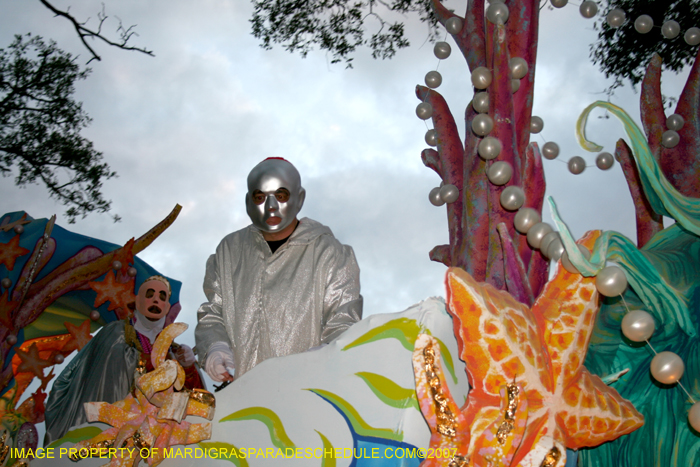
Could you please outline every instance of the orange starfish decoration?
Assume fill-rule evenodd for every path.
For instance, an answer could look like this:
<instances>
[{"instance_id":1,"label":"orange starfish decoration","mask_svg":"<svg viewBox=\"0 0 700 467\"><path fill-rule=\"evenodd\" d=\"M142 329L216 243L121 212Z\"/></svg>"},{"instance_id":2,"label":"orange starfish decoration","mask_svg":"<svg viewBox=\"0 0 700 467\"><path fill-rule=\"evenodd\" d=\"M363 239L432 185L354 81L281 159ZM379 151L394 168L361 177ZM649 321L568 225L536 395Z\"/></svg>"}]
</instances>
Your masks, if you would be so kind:
<instances>
[{"instance_id":1,"label":"orange starfish decoration","mask_svg":"<svg viewBox=\"0 0 700 467\"><path fill-rule=\"evenodd\" d=\"M74 350L81 350L89 342L92 337L90 331L91 320L86 318L78 327L68 322L64 322L64 325L70 334L70 340L68 340L61 350L62 353L71 352Z\"/></svg>"},{"instance_id":2,"label":"orange starfish decoration","mask_svg":"<svg viewBox=\"0 0 700 467\"><path fill-rule=\"evenodd\" d=\"M490 463L514 466L563 466L566 460L565 448L576 449L598 445L633 431L643 425L643 417L631 404L584 367L583 363L598 309L598 299L594 277L586 278L559 267L555 278L548 283L531 309L508 294L487 284L479 284L465 271L451 267L447 275L448 308L453 317L461 358L465 361L471 390L465 405L460 411L452 400L442 378L435 379L436 386L442 384L457 434L450 436L438 432L439 424L445 425L445 417L439 418L433 408L439 399L427 387L431 380L425 377L426 356L421 353L430 343L418 342L414 354L417 384L424 385L418 392L422 410L433 432L431 448L457 442L457 465L486 465ZM504 388L516 395L509 428L507 408L511 398L504 393ZM599 233L586 234L581 243L590 249ZM423 465L443 465L437 458Z\"/></svg>"},{"instance_id":3,"label":"orange starfish decoration","mask_svg":"<svg viewBox=\"0 0 700 467\"><path fill-rule=\"evenodd\" d=\"M69 334L55 336L41 337L26 341L19 347L25 355L31 346L35 346L38 351L39 358L47 362L55 362L55 358L58 353L67 356L60 351L64 345L69 339ZM17 388L17 398L20 398L30 383L34 381L34 372L20 372L20 366L24 362L16 352L12 359L12 371L15 376L15 388ZM54 375L52 370L45 376L38 376L42 383L42 387L45 389L48 382Z\"/></svg>"},{"instance_id":4,"label":"orange starfish decoration","mask_svg":"<svg viewBox=\"0 0 700 467\"><path fill-rule=\"evenodd\" d=\"M117 309L121 309L120 319L127 316L127 305L135 300L134 289L134 278L124 283L117 281L114 273L111 269L102 281L93 281L89 282L91 289L98 293L93 306L98 307L109 300L110 303L107 310L111 311Z\"/></svg>"},{"instance_id":5,"label":"orange starfish decoration","mask_svg":"<svg viewBox=\"0 0 700 467\"><path fill-rule=\"evenodd\" d=\"M16 349L16 354L20 357L21 362L17 369L17 373L26 372L30 372L40 378L43 378L43 369L54 365L53 361L44 360L40 357L38 348L36 344L32 343L27 352L20 349Z\"/></svg>"},{"instance_id":6,"label":"orange starfish decoration","mask_svg":"<svg viewBox=\"0 0 700 467\"><path fill-rule=\"evenodd\" d=\"M31 251L19 246L20 235L14 235L10 241L4 244L0 244L0 264L4 264L9 272L13 270L16 261L18 257L28 254Z\"/></svg>"}]
</instances>

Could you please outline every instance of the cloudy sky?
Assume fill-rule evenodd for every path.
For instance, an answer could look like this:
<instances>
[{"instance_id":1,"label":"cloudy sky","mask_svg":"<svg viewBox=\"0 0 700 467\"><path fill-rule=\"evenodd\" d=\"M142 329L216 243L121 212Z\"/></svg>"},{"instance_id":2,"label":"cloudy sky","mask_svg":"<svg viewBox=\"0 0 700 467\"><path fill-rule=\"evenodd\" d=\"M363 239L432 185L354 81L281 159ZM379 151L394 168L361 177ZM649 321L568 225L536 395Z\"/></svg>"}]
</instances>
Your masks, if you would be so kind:
<instances>
[{"instance_id":1,"label":"cloudy sky","mask_svg":"<svg viewBox=\"0 0 700 467\"><path fill-rule=\"evenodd\" d=\"M280 49L265 52L250 34L251 4L245 0L122 0L107 2L107 13L138 27L134 44L154 50L155 58L95 44L104 60L91 63L92 75L77 86L77 96L94 122L85 132L119 176L105 183L103 193L123 220L115 225L107 215L91 215L69 227L62 215L64 207L50 200L41 186L18 189L11 178L0 178L0 213L25 209L34 219L58 214L58 223L76 232L121 244L148 231L178 203L184 206L178 220L140 256L161 272L183 282L181 319L194 325L196 309L205 298L201 289L205 262L223 236L250 223L244 209L245 179L252 166L265 157L282 156L293 162L299 170L308 196L301 214L328 224L340 241L353 246L360 265L366 315L399 311L429 296L443 295L444 266L427 259L431 247L448 242L445 209L431 206L426 196L440 179L419 160L427 125L415 116L415 87L438 63L426 38L426 27L407 17L412 47L399 52L392 61L375 61L365 49L357 53L354 70L330 64L330 58L322 52L310 53L306 60ZM543 133L532 138L540 144L552 139L562 147L561 161L544 161L549 195L553 196L576 237L593 228L619 231L634 238L634 217L632 203L619 165L604 173L594 167L595 154L587 154L576 145L573 126L582 109L598 98L609 83L588 60L589 45L595 38L592 21L582 18L574 4L560 10L542 9L534 110L546 122ZM79 56L81 65L89 56L66 21L55 17L36 0L0 0L0 48L10 43L14 34L33 33L56 40L61 48ZM440 88L459 124L472 95L467 65L457 52L438 66L444 81ZM623 137L622 127L614 121L592 118L587 134L612 152L616 138ZM69 7L77 18L95 17L101 2L55 0L57 7ZM639 96L624 88L612 99L638 119ZM574 155L584 155L590 167L578 177L569 173L564 162ZM665 93L678 96L685 78L665 74ZM467 0L449 0L448 6L462 13ZM193 340L191 327L185 339Z\"/></svg>"}]
</instances>

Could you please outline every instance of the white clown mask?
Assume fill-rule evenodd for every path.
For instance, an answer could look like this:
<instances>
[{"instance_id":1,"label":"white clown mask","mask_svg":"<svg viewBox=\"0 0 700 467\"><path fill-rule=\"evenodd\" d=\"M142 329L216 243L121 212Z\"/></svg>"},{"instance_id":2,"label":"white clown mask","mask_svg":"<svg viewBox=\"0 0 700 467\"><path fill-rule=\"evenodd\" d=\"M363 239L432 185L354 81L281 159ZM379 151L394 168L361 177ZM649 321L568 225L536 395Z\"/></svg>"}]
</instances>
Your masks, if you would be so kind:
<instances>
[{"instance_id":1,"label":"white clown mask","mask_svg":"<svg viewBox=\"0 0 700 467\"><path fill-rule=\"evenodd\" d=\"M142 315L151 320L157 320L162 318L168 314L171 306L169 302L170 294L171 293L169 284L166 284L166 280L153 276L142 283L136 297L136 308Z\"/></svg>"},{"instance_id":2,"label":"white clown mask","mask_svg":"<svg viewBox=\"0 0 700 467\"><path fill-rule=\"evenodd\" d=\"M274 158L262 161L252 169L247 179L248 189L246 196L246 204L247 212L253 224L262 231L272 233L282 231L292 223L301 209L305 198L305 191L302 187L299 173L291 163L283 159Z\"/></svg>"}]
</instances>

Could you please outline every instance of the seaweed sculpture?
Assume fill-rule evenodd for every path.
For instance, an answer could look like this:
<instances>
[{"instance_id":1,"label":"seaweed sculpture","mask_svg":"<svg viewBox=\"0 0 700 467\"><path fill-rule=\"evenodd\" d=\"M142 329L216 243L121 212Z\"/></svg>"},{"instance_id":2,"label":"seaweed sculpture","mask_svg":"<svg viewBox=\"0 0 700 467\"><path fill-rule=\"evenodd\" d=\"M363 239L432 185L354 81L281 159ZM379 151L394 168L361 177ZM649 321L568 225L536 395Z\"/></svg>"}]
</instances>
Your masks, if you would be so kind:
<instances>
[{"instance_id":1,"label":"seaweed sculpture","mask_svg":"<svg viewBox=\"0 0 700 467\"><path fill-rule=\"evenodd\" d=\"M608 242L608 257L621 262L634 280L635 272L655 277L652 282L628 288L622 297L605 299L596 325L585 365L594 372L604 374L627 371L614 385L622 395L631 400L646 419L645 425L635 433L594 449L581 451L581 465L588 466L615 464L625 466L666 464L677 465L697 465L700 460L700 434L689 423L688 414L693 404L700 400L700 280L700 155L697 150L700 139L700 64L697 57L675 111L685 122L678 132L681 141L674 147L664 147L663 140L666 124L660 93L661 59L655 55L647 69L642 88L641 111L644 133L632 126L620 112L611 109L625 124L632 146L621 140L617 143L616 156L623 166L635 204L637 223L637 250L619 241ZM685 374L678 383L660 384L648 370L656 352L671 351L680 357L685 365ZM652 315L657 329L646 343L632 342L621 333L622 318L631 310L643 310ZM663 230L662 216L672 217L677 223ZM639 445L654 446L650 449L638 449Z\"/></svg>"}]
</instances>

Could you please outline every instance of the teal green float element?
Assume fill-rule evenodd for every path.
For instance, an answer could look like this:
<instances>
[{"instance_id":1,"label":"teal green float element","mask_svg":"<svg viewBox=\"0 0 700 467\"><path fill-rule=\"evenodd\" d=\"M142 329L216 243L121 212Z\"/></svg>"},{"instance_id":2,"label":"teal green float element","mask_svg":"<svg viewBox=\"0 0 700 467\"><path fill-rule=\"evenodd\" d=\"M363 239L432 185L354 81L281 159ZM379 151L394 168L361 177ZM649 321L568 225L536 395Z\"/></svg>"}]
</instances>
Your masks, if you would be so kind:
<instances>
[{"instance_id":1,"label":"teal green float element","mask_svg":"<svg viewBox=\"0 0 700 467\"><path fill-rule=\"evenodd\" d=\"M684 240L688 236L695 236L675 224L654 236L651 241L640 250L631 241L621 234L611 231L604 232L595 242L590 260L586 260L575 245L575 241L565 225L561 220L550 196L549 200L552 210L552 214L572 263L587 277L593 276L605 266L606 261L614 262L624 270L630 287L636 292L647 310L663 323L670 323L675 328L679 328L689 336L697 336L686 300L676 286L677 272L668 277L656 268L649 258L648 250L667 249ZM671 273L680 266L680 263L667 272ZM686 255L690 253L677 251L676 255ZM696 251L698 246L692 246L692 251ZM580 254L579 260L574 258ZM679 257L679 261L684 259Z\"/></svg>"},{"instance_id":2,"label":"teal green float element","mask_svg":"<svg viewBox=\"0 0 700 467\"><path fill-rule=\"evenodd\" d=\"M690 198L684 196L673 187L663 174L648 145L646 136L624 110L617 106L608 102L598 101L590 105L582 112L577 123L577 137L580 144L584 149L593 152L601 151L602 147L586 139L585 128L588 116L593 109L597 107L604 108L619 119L622 123L630 141L637 164L644 192L653 210L657 213L674 219L685 229L700 236L700 199Z\"/></svg>"},{"instance_id":3,"label":"teal green float element","mask_svg":"<svg viewBox=\"0 0 700 467\"><path fill-rule=\"evenodd\" d=\"M371 426L364 421L355 408L344 399L336 394L320 389L306 389L330 401L347 419L356 433L362 436L379 438L391 440L399 442L403 441L403 433L394 431L387 428L376 428Z\"/></svg>"},{"instance_id":4,"label":"teal green float element","mask_svg":"<svg viewBox=\"0 0 700 467\"><path fill-rule=\"evenodd\" d=\"M291 448L296 447L286 434L284 427L278 415L270 409L262 407L250 407L233 413L221 419L220 422L248 420L256 420L261 422L266 425L269 431L272 444L280 449Z\"/></svg>"},{"instance_id":5,"label":"teal green float element","mask_svg":"<svg viewBox=\"0 0 700 467\"><path fill-rule=\"evenodd\" d=\"M213 449L220 453L224 452L229 453L236 453L235 455L229 454L223 457L219 457L219 459L226 460L232 463L237 467L248 467L249 465L244 453L238 448L232 444L221 442L207 442L198 443L201 448L206 450Z\"/></svg>"},{"instance_id":6,"label":"teal green float element","mask_svg":"<svg viewBox=\"0 0 700 467\"><path fill-rule=\"evenodd\" d=\"M332 444L322 433L317 430L315 430L322 440L323 446L323 455L322 460L321 467L336 467L336 463L335 454L334 448ZM333 453L330 457L326 457L325 453L329 451Z\"/></svg>"},{"instance_id":7,"label":"teal green float element","mask_svg":"<svg viewBox=\"0 0 700 467\"><path fill-rule=\"evenodd\" d=\"M414 388L407 389L400 386L384 376L375 373L363 372L359 372L355 374L362 378L375 395L383 402L389 406L401 409L412 407L420 412Z\"/></svg>"},{"instance_id":8,"label":"teal green float element","mask_svg":"<svg viewBox=\"0 0 700 467\"><path fill-rule=\"evenodd\" d=\"M430 331L418 325L415 319L402 318L398 318L372 329L344 347L343 351L365 344L389 338L394 338L398 340L404 348L413 353L415 346L415 341L420 333L424 333L431 334ZM453 379L454 383L458 383L451 354L448 348L440 339L436 337L441 351L441 356L444 363Z\"/></svg>"},{"instance_id":9,"label":"teal green float element","mask_svg":"<svg viewBox=\"0 0 700 467\"><path fill-rule=\"evenodd\" d=\"M580 467L614 466L619 467L658 466L700 466L700 435L690 428L687 418L692 402L678 385L660 385L650 374L649 367L654 354L646 344L630 342L621 334L621 322L627 311L625 304L631 309L642 309L652 314L656 322L656 330L650 339L650 344L658 351L670 351L675 353L685 362L685 372L680 381L695 401L700 401L700 339L697 334L700 327L700 256L700 238L676 225L659 233L639 252L667 284L672 284L681 299L687 306L682 315L675 315L664 305L660 308L649 308L632 287L624 293L624 302L619 298L604 298L590 343L585 365L592 373L600 375L614 374L625 369L630 370L612 385L623 397L631 401L645 417L645 424L635 432L595 448L581 451ZM677 319L688 320L692 332L682 332Z\"/></svg>"},{"instance_id":10,"label":"teal green float element","mask_svg":"<svg viewBox=\"0 0 700 467\"><path fill-rule=\"evenodd\" d=\"M88 426L68 431L62 438L56 440L50 444L47 448L55 448L65 443L70 443L74 444L79 442L93 438L103 432L103 430L95 426Z\"/></svg>"},{"instance_id":11,"label":"teal green float element","mask_svg":"<svg viewBox=\"0 0 700 467\"><path fill-rule=\"evenodd\" d=\"M560 217L551 196L549 201L553 216L570 260L585 277L595 276L605 265L606 261L615 262L625 270L629 284L639 297L646 308L662 322L681 329L686 335L693 337L697 335L688 306L688 300L684 297L673 279L679 275L672 272L678 265L666 267L666 271L660 272L644 254L640 252L630 240L617 232L606 232L596 241L590 260L586 259L575 245L575 241ZM675 219L677 223L656 235L642 250L646 251L675 249L677 254L686 255L691 252L681 253L676 244L683 241L687 235L695 236L700 235L700 199L686 197L676 190L665 177L651 152L644 134L624 110L608 102L598 101L584 109L577 123L577 135L580 145L590 151L598 151L603 148L585 138L585 127L589 113L596 107L604 108L620 119L631 142L634 157L637 161L643 190L653 210L657 213ZM684 258L678 258L682 263Z\"/></svg>"},{"instance_id":12,"label":"teal green float element","mask_svg":"<svg viewBox=\"0 0 700 467\"><path fill-rule=\"evenodd\" d=\"M594 448L580 450L579 467L700 466L700 434L691 429L686 416L693 400L700 400L700 339L698 335L700 326L700 200L683 196L673 188L663 174L650 151L643 133L622 109L606 102L596 102L585 110L578 122L579 141L587 149L596 151L601 148L585 139L585 123L589 112L596 107L605 108L621 120L630 139L645 194L655 212L675 219L677 223L654 236L640 251L629 240L616 232L607 232L597 241L590 261L585 260L576 247L570 234L554 209L553 214L571 261L585 276L593 276L604 264L606 259L617 262L626 272L630 286L622 297L603 298L584 365L593 373L600 375L614 375L623 370L630 369L612 385L625 398L631 401L645 417L645 424L635 432ZM621 322L628 309L643 309L655 316L656 330L649 340L654 349L674 352L685 362L686 370L680 382L690 393L690 398L676 385L662 385L654 380L648 368L655 353L644 343L629 342L621 333Z\"/></svg>"}]
</instances>

